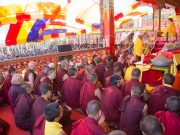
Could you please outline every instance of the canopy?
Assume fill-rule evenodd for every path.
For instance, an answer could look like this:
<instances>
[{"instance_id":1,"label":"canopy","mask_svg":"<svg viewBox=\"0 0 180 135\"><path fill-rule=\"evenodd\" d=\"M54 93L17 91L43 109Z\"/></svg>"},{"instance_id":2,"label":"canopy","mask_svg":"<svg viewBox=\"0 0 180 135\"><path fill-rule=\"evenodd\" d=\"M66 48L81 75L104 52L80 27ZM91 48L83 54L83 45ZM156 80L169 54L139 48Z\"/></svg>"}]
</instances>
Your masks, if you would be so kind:
<instances>
[{"instance_id":1,"label":"canopy","mask_svg":"<svg viewBox=\"0 0 180 135\"><path fill-rule=\"evenodd\" d=\"M99 30L100 26L99 0L22 0L9 0L5 1L0 1L0 46L4 46L5 45L9 46L19 44L23 44L27 42L35 42L51 38L57 38L63 36L70 36L78 34L89 33ZM152 9L149 5L145 5L135 0L114 0L114 4L115 16L114 18L116 22L116 28L118 28L120 24L128 22L129 21L124 21L124 17L129 17L129 20L132 20L134 16L140 16L147 13L152 13Z\"/></svg>"}]
</instances>

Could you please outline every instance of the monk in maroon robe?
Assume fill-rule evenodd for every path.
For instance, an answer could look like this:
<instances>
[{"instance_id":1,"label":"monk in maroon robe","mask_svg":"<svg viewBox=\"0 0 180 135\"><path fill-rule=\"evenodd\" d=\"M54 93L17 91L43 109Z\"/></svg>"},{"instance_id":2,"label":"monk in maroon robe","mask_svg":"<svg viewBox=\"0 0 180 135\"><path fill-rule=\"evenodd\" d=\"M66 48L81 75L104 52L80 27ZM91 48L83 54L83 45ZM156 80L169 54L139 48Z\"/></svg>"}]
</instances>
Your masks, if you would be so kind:
<instances>
[{"instance_id":1,"label":"monk in maroon robe","mask_svg":"<svg viewBox=\"0 0 180 135\"><path fill-rule=\"evenodd\" d=\"M160 121L155 117L151 115L147 115L143 117L140 123L140 127L143 134L144 135L164 135L164 130L162 125Z\"/></svg>"},{"instance_id":2,"label":"monk in maroon robe","mask_svg":"<svg viewBox=\"0 0 180 135\"><path fill-rule=\"evenodd\" d=\"M156 86L153 90L149 98L148 103L148 109L149 107L148 112L149 114L153 114L153 116L156 112L161 111L167 111L167 109L165 107L166 99L171 96L176 96L178 94L174 88L172 88L172 87L174 80L174 76L171 74L166 74L165 76L164 74L163 81L163 85Z\"/></svg>"},{"instance_id":3,"label":"monk in maroon robe","mask_svg":"<svg viewBox=\"0 0 180 135\"><path fill-rule=\"evenodd\" d=\"M95 66L96 66L96 64L95 60L97 56L98 55L94 55L93 54L92 59L90 63L91 64Z\"/></svg>"},{"instance_id":4,"label":"monk in maroon robe","mask_svg":"<svg viewBox=\"0 0 180 135\"><path fill-rule=\"evenodd\" d=\"M123 88L122 89L124 90L124 94L125 96L130 95L131 95L131 91L132 87L133 86L137 84L141 85L143 88L144 89L145 89L145 85L139 81L140 76L141 72L138 68L134 68L132 72L132 79L126 82L125 83Z\"/></svg>"},{"instance_id":5,"label":"monk in maroon robe","mask_svg":"<svg viewBox=\"0 0 180 135\"><path fill-rule=\"evenodd\" d=\"M28 64L28 68L25 73L24 77L24 81L28 81L29 82L34 86L35 78L36 80L37 74L35 72L36 67L36 63L34 61L30 61Z\"/></svg>"},{"instance_id":6,"label":"monk in maroon robe","mask_svg":"<svg viewBox=\"0 0 180 135\"><path fill-rule=\"evenodd\" d=\"M175 96L171 96L173 97L169 97L166 101L166 106L168 110L167 112L161 111L157 112L155 115L160 121L164 126L165 130L165 135L179 135L180 133L180 98Z\"/></svg>"},{"instance_id":7,"label":"monk in maroon robe","mask_svg":"<svg viewBox=\"0 0 180 135\"><path fill-rule=\"evenodd\" d=\"M115 124L118 124L120 116L120 114L118 110L120 105L121 105L122 101L124 97L123 95L123 91L119 89L119 88L121 84L119 78L115 76L111 76L110 80L110 84L111 86L105 89L104 93L103 91L102 100L102 110L105 116L107 122L111 123L111 122Z\"/></svg>"},{"instance_id":8,"label":"monk in maroon robe","mask_svg":"<svg viewBox=\"0 0 180 135\"><path fill-rule=\"evenodd\" d=\"M72 130L71 135L105 135L105 133L101 128L99 125L104 121L104 117L100 114L102 114L101 110L101 106L100 102L96 100L93 100L89 102L87 106L87 111L88 117L87 117L84 119L82 119L74 123L73 122L73 126Z\"/></svg>"},{"instance_id":9,"label":"monk in maroon robe","mask_svg":"<svg viewBox=\"0 0 180 135\"><path fill-rule=\"evenodd\" d=\"M42 116L39 116L35 124L33 131L33 135L44 135L45 121L44 115L40 115Z\"/></svg>"},{"instance_id":10,"label":"monk in maroon robe","mask_svg":"<svg viewBox=\"0 0 180 135\"><path fill-rule=\"evenodd\" d=\"M144 91L144 89L142 89L141 85L134 85L132 88L131 96L129 96L129 95L125 97L119 109L121 113L119 127L120 125L120 129L127 133L127 135L142 135L140 128L140 122L143 116L147 114L147 106L143 101L142 103L141 99L140 99Z\"/></svg>"},{"instance_id":11,"label":"monk in maroon robe","mask_svg":"<svg viewBox=\"0 0 180 135\"><path fill-rule=\"evenodd\" d=\"M26 92L22 94L17 98L15 105L14 112L15 122L16 126L23 130L32 132L31 123L31 112L32 106L34 102L33 96L31 94L33 90L33 89L30 83L25 83L23 84L22 85L22 89Z\"/></svg>"},{"instance_id":12,"label":"monk in maroon robe","mask_svg":"<svg viewBox=\"0 0 180 135\"><path fill-rule=\"evenodd\" d=\"M69 78L65 80L63 85L62 87L62 91L63 95L62 96L66 99L66 103L72 108L79 108L80 106L79 100L81 87L82 87L82 82L77 79L77 69L75 68L69 68L68 72Z\"/></svg>"},{"instance_id":13,"label":"monk in maroon robe","mask_svg":"<svg viewBox=\"0 0 180 135\"><path fill-rule=\"evenodd\" d=\"M8 97L10 105L11 108L14 113L14 108L15 102L19 95L20 95L25 92L23 90L21 87L21 85L23 82L24 81L22 76L20 74L17 74L13 75L11 83L12 83L12 85L8 93Z\"/></svg>"},{"instance_id":14,"label":"monk in maroon robe","mask_svg":"<svg viewBox=\"0 0 180 135\"><path fill-rule=\"evenodd\" d=\"M32 109L31 116L32 114L31 121L32 127L34 127L34 125L38 117L43 114L43 111L46 105L49 104L52 96L52 86L49 84L45 83L40 86L41 93L41 97L37 98L32 107Z\"/></svg>"},{"instance_id":15,"label":"monk in maroon robe","mask_svg":"<svg viewBox=\"0 0 180 135\"><path fill-rule=\"evenodd\" d=\"M97 99L101 100L101 93L100 89L96 87L97 79L97 75L94 73L90 73L92 74L89 74L88 78L88 82L84 83L80 91L80 105L83 112L86 113L86 110L88 102L92 100Z\"/></svg>"},{"instance_id":16,"label":"monk in maroon robe","mask_svg":"<svg viewBox=\"0 0 180 135\"><path fill-rule=\"evenodd\" d=\"M121 71L119 67L115 67L113 71L113 76L115 76L119 78L120 81L122 78ZM112 76L110 76L106 78L105 81L105 85L106 89L108 87L110 87L110 77Z\"/></svg>"},{"instance_id":17,"label":"monk in maroon robe","mask_svg":"<svg viewBox=\"0 0 180 135\"><path fill-rule=\"evenodd\" d=\"M8 92L11 86L11 83L12 77L15 73L16 72L14 67L10 66L10 68L8 70L8 75L7 75L5 80L2 86L2 93L6 103L9 103L8 98Z\"/></svg>"},{"instance_id":18,"label":"monk in maroon robe","mask_svg":"<svg viewBox=\"0 0 180 135\"><path fill-rule=\"evenodd\" d=\"M97 57L96 60L97 65L95 67L95 73L96 73L98 77L98 81L100 82L103 87L104 85L104 81L106 80L104 80L105 66L102 62L102 59L99 57Z\"/></svg>"},{"instance_id":19,"label":"monk in maroon robe","mask_svg":"<svg viewBox=\"0 0 180 135\"><path fill-rule=\"evenodd\" d=\"M34 93L35 91L35 95L36 94L40 96L41 94L39 88L41 81L42 83L42 78L45 78L47 76L47 72L49 68L47 65L44 65L41 70L40 74L36 77L34 85L35 89Z\"/></svg>"},{"instance_id":20,"label":"monk in maroon robe","mask_svg":"<svg viewBox=\"0 0 180 135\"><path fill-rule=\"evenodd\" d=\"M105 79L113 74L114 66L113 68L113 63L114 62L110 61L106 64L108 65L106 66L104 75Z\"/></svg>"},{"instance_id":21,"label":"monk in maroon robe","mask_svg":"<svg viewBox=\"0 0 180 135\"><path fill-rule=\"evenodd\" d=\"M82 81L84 85L85 82L87 82L88 75L91 73L94 73L95 72L94 65L91 64L87 66L86 69L85 74Z\"/></svg>"},{"instance_id":22,"label":"monk in maroon robe","mask_svg":"<svg viewBox=\"0 0 180 135\"><path fill-rule=\"evenodd\" d=\"M57 82L59 90L61 91L61 88L63 85L64 80L68 78L67 72L69 67L69 65L68 61L64 60L60 63L60 68L58 70Z\"/></svg>"},{"instance_id":23,"label":"monk in maroon robe","mask_svg":"<svg viewBox=\"0 0 180 135\"><path fill-rule=\"evenodd\" d=\"M124 71L126 67L125 59L123 57L119 57L117 62L114 63L115 68L116 67L119 67L121 71L123 78L124 76Z\"/></svg>"}]
</instances>

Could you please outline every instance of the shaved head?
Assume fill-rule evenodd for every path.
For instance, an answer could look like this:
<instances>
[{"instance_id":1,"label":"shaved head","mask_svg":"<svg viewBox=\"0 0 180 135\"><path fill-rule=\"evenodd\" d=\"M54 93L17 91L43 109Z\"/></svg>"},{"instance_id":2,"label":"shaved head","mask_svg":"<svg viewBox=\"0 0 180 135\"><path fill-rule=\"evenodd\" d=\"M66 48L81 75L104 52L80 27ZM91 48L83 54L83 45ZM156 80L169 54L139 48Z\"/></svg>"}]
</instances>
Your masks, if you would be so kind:
<instances>
[{"instance_id":1,"label":"shaved head","mask_svg":"<svg viewBox=\"0 0 180 135\"><path fill-rule=\"evenodd\" d=\"M36 63L34 61L30 61L28 64L28 68L32 70L34 70L36 67Z\"/></svg>"},{"instance_id":2,"label":"shaved head","mask_svg":"<svg viewBox=\"0 0 180 135\"><path fill-rule=\"evenodd\" d=\"M95 82L93 81L97 80L97 75L94 73L92 73L88 75L88 82Z\"/></svg>"},{"instance_id":3,"label":"shaved head","mask_svg":"<svg viewBox=\"0 0 180 135\"><path fill-rule=\"evenodd\" d=\"M89 73L91 73L94 69L94 65L91 64L86 67L86 68Z\"/></svg>"},{"instance_id":4,"label":"shaved head","mask_svg":"<svg viewBox=\"0 0 180 135\"><path fill-rule=\"evenodd\" d=\"M98 114L101 109L101 103L99 101L95 100L91 100L88 104L87 106L87 110L86 110L88 115L95 116Z\"/></svg>"},{"instance_id":5,"label":"shaved head","mask_svg":"<svg viewBox=\"0 0 180 135\"><path fill-rule=\"evenodd\" d=\"M21 74L16 74L14 75L13 76L11 82L13 84L21 84L24 80Z\"/></svg>"},{"instance_id":6,"label":"shaved head","mask_svg":"<svg viewBox=\"0 0 180 135\"><path fill-rule=\"evenodd\" d=\"M47 74L47 72L49 68L49 66L45 65L44 66L43 65L41 69L43 73Z\"/></svg>"},{"instance_id":7,"label":"shaved head","mask_svg":"<svg viewBox=\"0 0 180 135\"><path fill-rule=\"evenodd\" d=\"M68 75L71 76L75 76L77 72L77 69L73 67L72 67L68 69Z\"/></svg>"},{"instance_id":8,"label":"shaved head","mask_svg":"<svg viewBox=\"0 0 180 135\"><path fill-rule=\"evenodd\" d=\"M111 132L107 135L127 135L124 131L120 130L116 130Z\"/></svg>"},{"instance_id":9,"label":"shaved head","mask_svg":"<svg viewBox=\"0 0 180 135\"><path fill-rule=\"evenodd\" d=\"M175 113L180 113L180 98L176 96L172 96L168 98L167 97L166 104L168 111Z\"/></svg>"},{"instance_id":10,"label":"shaved head","mask_svg":"<svg viewBox=\"0 0 180 135\"><path fill-rule=\"evenodd\" d=\"M121 72L121 69L118 67L114 67L114 71L112 72L116 73Z\"/></svg>"},{"instance_id":11,"label":"shaved head","mask_svg":"<svg viewBox=\"0 0 180 135\"><path fill-rule=\"evenodd\" d=\"M132 95L131 93L131 95L141 96L142 95L144 91L143 86L139 85L141 84L137 84L133 86L131 90Z\"/></svg>"},{"instance_id":12,"label":"shaved head","mask_svg":"<svg viewBox=\"0 0 180 135\"><path fill-rule=\"evenodd\" d=\"M69 65L68 61L67 60L63 60L63 62L62 60L60 64L61 68L64 68Z\"/></svg>"}]
</instances>

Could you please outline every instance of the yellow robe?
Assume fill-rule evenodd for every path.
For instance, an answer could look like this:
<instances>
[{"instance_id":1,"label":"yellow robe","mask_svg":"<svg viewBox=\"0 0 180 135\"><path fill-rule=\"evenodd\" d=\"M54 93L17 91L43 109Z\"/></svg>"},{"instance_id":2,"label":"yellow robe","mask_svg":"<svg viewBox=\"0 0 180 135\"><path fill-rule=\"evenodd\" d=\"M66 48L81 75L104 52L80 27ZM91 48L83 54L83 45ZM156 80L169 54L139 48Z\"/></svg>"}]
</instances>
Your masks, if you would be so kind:
<instances>
[{"instance_id":1,"label":"yellow robe","mask_svg":"<svg viewBox=\"0 0 180 135\"><path fill-rule=\"evenodd\" d=\"M62 125L57 122L50 122L46 121L45 123L45 127L44 134L47 135L59 135L59 134L62 130L63 132Z\"/></svg>"},{"instance_id":2,"label":"yellow robe","mask_svg":"<svg viewBox=\"0 0 180 135\"><path fill-rule=\"evenodd\" d=\"M165 36L168 32L168 37L175 37L176 35L176 27L174 23L175 22L171 22L167 28Z\"/></svg>"},{"instance_id":3,"label":"yellow robe","mask_svg":"<svg viewBox=\"0 0 180 135\"><path fill-rule=\"evenodd\" d=\"M124 78L126 81L131 80L132 76L132 70L136 67L134 66L129 66L126 70Z\"/></svg>"},{"instance_id":4,"label":"yellow robe","mask_svg":"<svg viewBox=\"0 0 180 135\"><path fill-rule=\"evenodd\" d=\"M134 55L140 56L141 57L143 50L143 41L139 38L137 38L134 43Z\"/></svg>"}]
</instances>

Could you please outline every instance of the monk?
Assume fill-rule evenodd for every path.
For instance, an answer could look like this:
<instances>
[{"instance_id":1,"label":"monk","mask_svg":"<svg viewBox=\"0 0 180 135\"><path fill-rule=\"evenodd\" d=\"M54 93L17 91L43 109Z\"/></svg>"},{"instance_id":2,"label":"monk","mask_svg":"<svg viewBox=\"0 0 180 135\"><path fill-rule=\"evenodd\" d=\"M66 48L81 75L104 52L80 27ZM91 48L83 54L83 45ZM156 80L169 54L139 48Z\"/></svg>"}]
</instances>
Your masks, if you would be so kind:
<instances>
[{"instance_id":1,"label":"monk","mask_svg":"<svg viewBox=\"0 0 180 135\"><path fill-rule=\"evenodd\" d=\"M36 121L35 125L33 129L33 135L44 135L45 121L44 115L42 113L41 117L40 115Z\"/></svg>"},{"instance_id":2,"label":"monk","mask_svg":"<svg viewBox=\"0 0 180 135\"><path fill-rule=\"evenodd\" d=\"M137 68L135 68L133 69L131 75L132 73L132 77L131 80L125 82L123 90L124 90L124 95L126 96L131 94L132 85L133 86L136 84L140 84L143 88L144 89L145 89L145 85L139 81L141 73L141 71Z\"/></svg>"},{"instance_id":3,"label":"monk","mask_svg":"<svg viewBox=\"0 0 180 135\"><path fill-rule=\"evenodd\" d=\"M168 111L167 112L161 111L157 112L155 115L160 121L164 126L165 130L165 135L179 135L180 131L180 98L176 96L171 96L173 97L169 97L166 101L166 106Z\"/></svg>"},{"instance_id":4,"label":"monk","mask_svg":"<svg viewBox=\"0 0 180 135\"><path fill-rule=\"evenodd\" d=\"M45 123L44 134L47 135L67 135L63 130L63 129L62 125L58 122L62 119L63 115L63 110L61 106L57 103L51 103L47 105L46 106L43 113L46 120Z\"/></svg>"},{"instance_id":5,"label":"monk","mask_svg":"<svg viewBox=\"0 0 180 135\"><path fill-rule=\"evenodd\" d=\"M42 84L41 82L40 86L45 83L49 83L52 87L53 91L53 95L60 95L57 93L60 93L56 90L58 89L55 89L54 83L53 83L56 78L56 71L54 69L50 68L49 68L47 72L47 76L42 79Z\"/></svg>"},{"instance_id":6,"label":"monk","mask_svg":"<svg viewBox=\"0 0 180 135\"><path fill-rule=\"evenodd\" d=\"M26 92L22 94L17 98L15 105L14 112L15 123L17 127L23 130L28 131L31 133L32 132L31 121L30 123L31 119L31 114L32 106L34 102L33 95L32 97L33 88L30 83L26 83L26 81L23 85L22 83L22 89Z\"/></svg>"},{"instance_id":7,"label":"monk","mask_svg":"<svg viewBox=\"0 0 180 135\"><path fill-rule=\"evenodd\" d=\"M102 63L102 58L98 57L97 56L96 61L97 65L95 67L95 73L97 74L98 80L101 84L103 87L105 82L104 81L105 65Z\"/></svg>"},{"instance_id":8,"label":"monk","mask_svg":"<svg viewBox=\"0 0 180 135\"><path fill-rule=\"evenodd\" d=\"M178 65L177 66L177 72L175 76L175 79L173 84L173 88L176 89L179 93L180 91L180 64Z\"/></svg>"},{"instance_id":9,"label":"monk","mask_svg":"<svg viewBox=\"0 0 180 135\"><path fill-rule=\"evenodd\" d=\"M11 86L11 83L12 77L16 72L15 68L11 66L10 66L8 70L8 75L6 77L4 82L2 86L2 92L4 99L6 103L9 103L8 96L8 92Z\"/></svg>"},{"instance_id":10,"label":"monk","mask_svg":"<svg viewBox=\"0 0 180 135\"><path fill-rule=\"evenodd\" d=\"M119 110L121 114L120 119L120 124L119 122L120 129L127 133L127 135L142 135L140 128L140 122L143 116L147 114L147 108L148 110L147 104L141 101L141 96L143 95L144 89L140 86L142 85L137 84L133 86L131 92L131 96L129 96L129 95L125 97L121 105Z\"/></svg>"},{"instance_id":11,"label":"monk","mask_svg":"<svg viewBox=\"0 0 180 135\"><path fill-rule=\"evenodd\" d=\"M155 117L151 115L146 115L148 116L144 116L141 121L140 123L140 127L142 131L143 135L164 135L164 132L163 127L160 121Z\"/></svg>"},{"instance_id":12,"label":"monk","mask_svg":"<svg viewBox=\"0 0 180 135\"><path fill-rule=\"evenodd\" d=\"M84 83L80 91L80 105L83 112L86 113L86 110L88 102L95 99L101 100L101 96L102 96L101 92L99 88L96 88L97 79L97 75L94 73L90 73L92 74L89 74L88 78L88 82Z\"/></svg>"},{"instance_id":13,"label":"monk","mask_svg":"<svg viewBox=\"0 0 180 135\"><path fill-rule=\"evenodd\" d=\"M0 106L4 101L3 95L2 92L2 85L5 79L2 73L0 71Z\"/></svg>"},{"instance_id":14,"label":"monk","mask_svg":"<svg viewBox=\"0 0 180 135\"><path fill-rule=\"evenodd\" d=\"M91 64L87 66L86 69L85 74L82 81L84 85L85 82L87 82L88 75L91 73L95 73L95 70L94 65Z\"/></svg>"},{"instance_id":15,"label":"monk","mask_svg":"<svg viewBox=\"0 0 180 135\"><path fill-rule=\"evenodd\" d=\"M122 55L122 57L119 57L117 62L115 62L114 67L119 67L121 71L122 76L124 77L124 73L126 66L125 59Z\"/></svg>"},{"instance_id":16,"label":"monk","mask_svg":"<svg viewBox=\"0 0 180 135\"><path fill-rule=\"evenodd\" d=\"M102 110L105 116L106 120L108 123L112 123L116 125L118 125L119 120L120 116L120 114L118 110L120 105L121 105L122 102L124 97L123 95L123 91L119 89L119 88L121 84L120 79L116 76L111 76L110 79L110 87L106 88L102 95Z\"/></svg>"},{"instance_id":17,"label":"monk","mask_svg":"<svg viewBox=\"0 0 180 135\"><path fill-rule=\"evenodd\" d=\"M165 104L168 97L172 96L176 96L177 94L176 90L172 87L174 81L174 77L173 75L168 73L169 74L164 75L163 80L163 84L155 87L154 88L149 98L148 105L149 108L148 113L154 115L156 112L161 111L167 111L166 107L165 109Z\"/></svg>"},{"instance_id":18,"label":"monk","mask_svg":"<svg viewBox=\"0 0 180 135\"><path fill-rule=\"evenodd\" d=\"M143 52L143 48L144 44L142 38L144 37L141 35L140 34L136 40L135 40L134 44L134 48L133 53L134 51L134 56L135 56L137 61L140 61L141 59L142 54Z\"/></svg>"},{"instance_id":19,"label":"monk","mask_svg":"<svg viewBox=\"0 0 180 135\"><path fill-rule=\"evenodd\" d=\"M121 71L119 67L114 67L113 74L113 76L117 76L116 77L120 79L118 80L122 79ZM110 76L106 78L105 81L105 86L106 88L110 86L110 77L112 76Z\"/></svg>"},{"instance_id":20,"label":"monk","mask_svg":"<svg viewBox=\"0 0 180 135\"><path fill-rule=\"evenodd\" d=\"M45 83L41 85L40 88L41 93L41 97L37 98L34 103L32 107L32 109L31 116L32 114L31 121L32 127L34 127L34 125L38 117L43 114L43 111L46 105L49 104L52 96L52 86L50 84L46 83Z\"/></svg>"},{"instance_id":21,"label":"monk","mask_svg":"<svg viewBox=\"0 0 180 135\"><path fill-rule=\"evenodd\" d=\"M88 115L85 119L80 119L80 120L74 123L73 124L71 135L105 135L105 133L101 128L99 125L103 123L105 118L104 117L102 114L101 107L101 105L99 101L95 100L92 100L88 103L87 108L86 110Z\"/></svg>"},{"instance_id":22,"label":"monk","mask_svg":"<svg viewBox=\"0 0 180 135\"><path fill-rule=\"evenodd\" d=\"M127 135L124 131L120 130L115 130L111 132L107 135Z\"/></svg>"},{"instance_id":23,"label":"monk","mask_svg":"<svg viewBox=\"0 0 180 135\"><path fill-rule=\"evenodd\" d=\"M59 90L61 91L61 88L63 85L64 80L68 78L67 72L69 67L69 65L68 61L64 60L60 63L60 68L58 69L58 73L56 74L58 74L57 78L57 82Z\"/></svg>"},{"instance_id":24,"label":"monk","mask_svg":"<svg viewBox=\"0 0 180 135\"><path fill-rule=\"evenodd\" d=\"M96 64L95 60L97 56L97 55L94 54L92 57L92 59L90 63L91 64L95 66L96 66Z\"/></svg>"},{"instance_id":25,"label":"monk","mask_svg":"<svg viewBox=\"0 0 180 135\"><path fill-rule=\"evenodd\" d=\"M62 90L63 95L62 96L66 99L66 103L72 108L80 108L79 98L80 96L80 91L82 86L82 82L81 81L77 79L77 69L72 67L73 68L69 68L68 71L69 78L65 80L61 90Z\"/></svg>"},{"instance_id":26,"label":"monk","mask_svg":"<svg viewBox=\"0 0 180 135\"><path fill-rule=\"evenodd\" d=\"M113 61L109 61L107 64L107 66L106 66L104 75L105 79L113 74L114 66L113 65Z\"/></svg>"},{"instance_id":27,"label":"monk","mask_svg":"<svg viewBox=\"0 0 180 135\"><path fill-rule=\"evenodd\" d=\"M136 61L132 61L127 69L126 69L124 77L124 80L128 81L131 80L132 76L132 72L136 65L135 64Z\"/></svg>"},{"instance_id":28,"label":"monk","mask_svg":"<svg viewBox=\"0 0 180 135\"><path fill-rule=\"evenodd\" d=\"M19 95L20 95L25 92L23 90L21 87L21 86L24 81L22 75L18 74L14 74L16 75L13 75L11 82L12 85L8 93L8 97L11 109L12 109L12 112L14 112L14 108L15 102Z\"/></svg>"},{"instance_id":29,"label":"monk","mask_svg":"<svg viewBox=\"0 0 180 135\"><path fill-rule=\"evenodd\" d=\"M169 26L167 28L165 35L169 37L176 37L177 33L176 31L176 27L174 22L172 18L168 18Z\"/></svg>"},{"instance_id":30,"label":"monk","mask_svg":"<svg viewBox=\"0 0 180 135\"><path fill-rule=\"evenodd\" d=\"M36 67L36 63L34 61L30 61L28 64L28 68L25 73L24 77L24 81L28 81L29 82L34 86L35 78L36 80L37 74L35 72Z\"/></svg>"},{"instance_id":31,"label":"monk","mask_svg":"<svg viewBox=\"0 0 180 135\"><path fill-rule=\"evenodd\" d=\"M82 64L78 67L77 78L81 81L83 81L84 75L85 77L86 67L89 65L83 64Z\"/></svg>"},{"instance_id":32,"label":"monk","mask_svg":"<svg viewBox=\"0 0 180 135\"><path fill-rule=\"evenodd\" d=\"M47 76L47 72L49 68L47 65L44 65L41 69L41 70L40 74L36 77L34 85L35 89L35 94L39 95L40 97L41 94L39 88L41 81L42 83L42 78L46 77Z\"/></svg>"}]
</instances>

